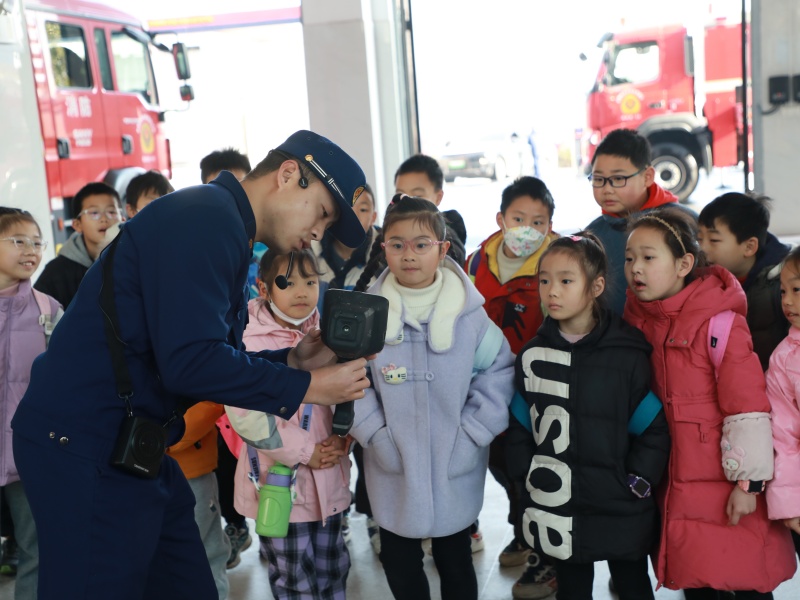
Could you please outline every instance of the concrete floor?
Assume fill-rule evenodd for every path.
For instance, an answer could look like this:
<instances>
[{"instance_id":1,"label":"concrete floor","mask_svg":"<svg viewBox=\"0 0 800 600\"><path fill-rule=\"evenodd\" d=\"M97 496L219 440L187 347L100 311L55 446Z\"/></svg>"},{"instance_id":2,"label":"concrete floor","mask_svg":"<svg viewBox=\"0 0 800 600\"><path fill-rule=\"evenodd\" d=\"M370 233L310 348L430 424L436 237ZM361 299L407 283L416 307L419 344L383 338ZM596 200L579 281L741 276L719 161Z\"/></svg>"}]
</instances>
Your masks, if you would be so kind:
<instances>
[{"instance_id":1,"label":"concrete floor","mask_svg":"<svg viewBox=\"0 0 800 600\"><path fill-rule=\"evenodd\" d=\"M480 516L481 529L484 536L485 550L473 555L479 586L481 600L511 600L511 587L525 567L500 568L496 557L512 538L512 529L505 521L507 513L507 502L503 489L488 475L487 480L484 506ZM352 537L349 545L352 565L348 581L348 600L382 600L392 598L380 564L369 543L366 531L366 517L354 513L351 517ZM259 560L256 540L242 555L242 562L236 567L228 571L231 590L228 600L272 600L265 564ZM604 562L596 565L594 600L609 600L616 599L608 592L608 570ZM775 593L775 600L800 600L800 573L794 579L781 585ZM426 555L425 566L430 582L433 600L440 598L439 583L432 557ZM13 600L14 578L0 577L0 600ZM656 600L678 600L684 598L680 592L662 589L655 593Z\"/></svg>"}]
</instances>

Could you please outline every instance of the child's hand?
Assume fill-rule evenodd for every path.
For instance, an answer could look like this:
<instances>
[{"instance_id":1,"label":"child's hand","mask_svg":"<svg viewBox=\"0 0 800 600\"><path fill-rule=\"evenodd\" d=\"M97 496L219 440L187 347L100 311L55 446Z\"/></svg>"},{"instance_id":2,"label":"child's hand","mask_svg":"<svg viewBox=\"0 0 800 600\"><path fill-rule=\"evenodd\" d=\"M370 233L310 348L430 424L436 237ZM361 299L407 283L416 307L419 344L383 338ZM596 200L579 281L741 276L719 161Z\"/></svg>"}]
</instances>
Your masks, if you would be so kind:
<instances>
[{"instance_id":1,"label":"child's hand","mask_svg":"<svg viewBox=\"0 0 800 600\"><path fill-rule=\"evenodd\" d=\"M784 519L783 524L788 528L795 532L795 533L800 534L800 517L797 517L789 519Z\"/></svg>"},{"instance_id":2,"label":"child's hand","mask_svg":"<svg viewBox=\"0 0 800 600\"><path fill-rule=\"evenodd\" d=\"M323 451L325 441L323 444L316 444L313 452L307 464L308 467L314 469L325 469L333 466L333 462L324 462L323 459L325 455Z\"/></svg>"},{"instance_id":3,"label":"child's hand","mask_svg":"<svg viewBox=\"0 0 800 600\"><path fill-rule=\"evenodd\" d=\"M332 466L339 462L341 456L347 455L353 438L351 436L341 437L337 435L332 435L321 443L322 447L321 452L322 453L321 460L322 464Z\"/></svg>"},{"instance_id":4,"label":"child's hand","mask_svg":"<svg viewBox=\"0 0 800 600\"><path fill-rule=\"evenodd\" d=\"M727 514L729 518L729 525L734 526L738 524L741 517L751 514L756 510L756 496L753 494L748 494L736 485L735 485L729 497L726 509Z\"/></svg>"}]
</instances>

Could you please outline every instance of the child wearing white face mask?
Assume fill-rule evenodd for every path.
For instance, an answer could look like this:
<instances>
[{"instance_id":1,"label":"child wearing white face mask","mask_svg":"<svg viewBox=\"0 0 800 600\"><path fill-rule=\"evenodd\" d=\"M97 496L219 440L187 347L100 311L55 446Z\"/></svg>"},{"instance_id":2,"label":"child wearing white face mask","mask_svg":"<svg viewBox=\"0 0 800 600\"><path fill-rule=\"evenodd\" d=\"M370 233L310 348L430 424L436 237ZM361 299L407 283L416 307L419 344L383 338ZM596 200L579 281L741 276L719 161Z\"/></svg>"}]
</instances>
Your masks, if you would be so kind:
<instances>
[{"instance_id":1,"label":"child wearing white face mask","mask_svg":"<svg viewBox=\"0 0 800 600\"><path fill-rule=\"evenodd\" d=\"M256 518L258 510L258 491L252 480L254 475L263 486L269 467L276 463L297 468L288 535L284 538L261 538L261 555L267 560L271 590L276 599L303 597L343 599L350 564L349 555L342 536L342 514L349 506L351 499L349 487L350 466L345 439L331 434L332 407L302 404L294 416L287 420L232 407L225 407L232 425L246 441L259 442L259 450L250 449L246 444L241 447L235 478L234 504L237 511L247 517ZM242 338L249 351L271 350L296 346L307 333L318 326L319 271L313 255L309 249L284 257L268 250L261 259L258 283L260 296L249 301L249 321ZM284 277L287 285L282 290L275 282ZM251 463L257 463L256 474Z\"/></svg>"},{"instance_id":2,"label":"child wearing white face mask","mask_svg":"<svg viewBox=\"0 0 800 600\"><path fill-rule=\"evenodd\" d=\"M538 265L540 257L558 235L552 232L552 218L555 207L553 197L543 181L534 177L525 176L517 179L502 192L500 209L496 217L499 230L483 242L478 250L468 258L465 269L485 300L484 308L493 322L501 328L514 353L518 353L523 346L535 336L544 319L538 287ZM519 566L528 561L529 567L511 590L516 598L543 597L553 592L555 584L555 575L546 558L542 560L525 546L521 529L520 492L525 489L522 481L515 482L508 476L505 457L506 435L500 435L491 443L490 450L489 471L506 490L510 504L508 522L514 526L514 538L498 557L502 567Z\"/></svg>"}]
</instances>

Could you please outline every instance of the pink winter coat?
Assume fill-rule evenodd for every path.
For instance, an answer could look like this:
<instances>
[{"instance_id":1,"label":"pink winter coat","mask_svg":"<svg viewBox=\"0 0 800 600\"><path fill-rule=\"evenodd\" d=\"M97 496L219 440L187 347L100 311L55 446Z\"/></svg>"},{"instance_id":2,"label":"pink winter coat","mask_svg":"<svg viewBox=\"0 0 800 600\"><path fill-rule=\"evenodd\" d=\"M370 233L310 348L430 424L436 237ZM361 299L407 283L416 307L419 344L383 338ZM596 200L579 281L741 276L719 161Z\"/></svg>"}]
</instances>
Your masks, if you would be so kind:
<instances>
[{"instance_id":1,"label":"pink winter coat","mask_svg":"<svg viewBox=\"0 0 800 600\"><path fill-rule=\"evenodd\" d=\"M306 404L301 404L294 416L287 420L276 418L277 432L281 437L282 447L272 450L258 450L260 474L259 481L263 484L269 467L276 462L292 467L299 463L296 485L296 498L291 510L290 521L294 523L324 521L329 516L343 512L351 504L349 457L343 456L337 466L325 469L312 469L305 466L312 454L316 443L320 443L331 435L332 418L333 412L330 407L313 405L309 431L305 431L300 425ZM274 350L296 346L305 334L318 326L319 316L317 312L298 330L288 329L278 324L259 298L249 302L249 321L242 338L249 351ZM249 477L250 470L247 448L244 444L240 452L235 475L234 505L239 513L250 518L256 518L258 509L258 492ZM236 408L239 415L248 411Z\"/></svg>"},{"instance_id":2,"label":"pink winter coat","mask_svg":"<svg viewBox=\"0 0 800 600\"><path fill-rule=\"evenodd\" d=\"M729 526L725 507L736 479L768 480L772 475L772 446L763 373L746 322L746 297L739 283L728 271L716 266L699 270L698 277L676 295L661 301L641 302L629 291L623 318L643 331L652 346L652 388L663 402L673 442L667 478L660 491L662 534L654 565L658 583L672 589L711 587L720 590L743 590L772 591L780 583L791 578L795 570L794 550L787 528L768 519L765 497L758 496L756 513L743 517L736 526ZM727 309L736 313L717 382L708 351L708 330L710 317Z\"/></svg>"},{"instance_id":3,"label":"pink winter coat","mask_svg":"<svg viewBox=\"0 0 800 600\"><path fill-rule=\"evenodd\" d=\"M767 393L772 409L772 422L775 452L775 472L774 477L767 490L767 500L770 519L785 519L800 517L800 404L800 330L791 327L788 335L777 347L771 356L766 378L767 384Z\"/></svg>"}]
</instances>

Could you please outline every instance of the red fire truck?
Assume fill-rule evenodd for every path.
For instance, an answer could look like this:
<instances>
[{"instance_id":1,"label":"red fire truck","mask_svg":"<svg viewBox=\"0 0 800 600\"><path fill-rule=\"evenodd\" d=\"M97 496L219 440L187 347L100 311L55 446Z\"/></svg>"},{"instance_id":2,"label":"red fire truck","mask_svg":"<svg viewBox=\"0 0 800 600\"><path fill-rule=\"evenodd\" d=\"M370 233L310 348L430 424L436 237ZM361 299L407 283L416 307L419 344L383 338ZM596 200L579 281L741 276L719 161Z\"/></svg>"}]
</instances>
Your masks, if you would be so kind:
<instances>
[{"instance_id":1,"label":"red fire truck","mask_svg":"<svg viewBox=\"0 0 800 600\"><path fill-rule=\"evenodd\" d=\"M56 245L67 238L72 197L88 181L106 181L122 194L132 176L152 168L171 176L170 151L150 53L153 48L173 53L179 78L185 80L181 90L183 100L191 100L192 91L185 81L190 75L184 46L176 43L171 49L155 41L134 17L106 6L80 0L0 0L0 136L3 140L0 155L0 203L40 211L45 202Z\"/></svg>"},{"instance_id":2,"label":"red fire truck","mask_svg":"<svg viewBox=\"0 0 800 600\"><path fill-rule=\"evenodd\" d=\"M741 60L741 25L718 21L705 28L700 41L693 38L684 26L669 26L604 35L601 43L604 54L594 85L588 96L587 134L584 141L585 165L589 165L598 143L611 130L624 127L636 129L651 142L657 183L675 194L684 202L697 185L700 168L710 172L712 167L731 166L743 161L743 118L741 96L742 73Z\"/></svg>"}]
</instances>

